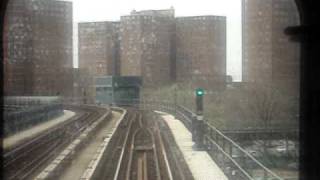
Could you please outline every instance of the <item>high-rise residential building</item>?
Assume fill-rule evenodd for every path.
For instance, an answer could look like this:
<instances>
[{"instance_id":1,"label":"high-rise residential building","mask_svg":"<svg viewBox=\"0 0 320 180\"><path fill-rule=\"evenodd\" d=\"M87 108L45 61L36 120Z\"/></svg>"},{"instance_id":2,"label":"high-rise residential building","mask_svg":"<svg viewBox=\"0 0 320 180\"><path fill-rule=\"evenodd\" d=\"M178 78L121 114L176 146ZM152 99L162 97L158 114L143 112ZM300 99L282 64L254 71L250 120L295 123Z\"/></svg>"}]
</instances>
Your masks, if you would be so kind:
<instances>
[{"instance_id":1,"label":"high-rise residential building","mask_svg":"<svg viewBox=\"0 0 320 180\"><path fill-rule=\"evenodd\" d=\"M217 88L225 87L226 83L226 17L216 16L208 16L186 17L175 18L173 8L162 10L149 10L137 11L133 10L130 15L122 16L119 24L114 22L88 22L79 24L79 68L89 68L93 74L97 76L110 75L117 75L116 71L123 76L141 76L143 87L157 87L169 84L175 80L192 82L193 84L205 87L209 86Z\"/></svg>"},{"instance_id":2,"label":"high-rise residential building","mask_svg":"<svg viewBox=\"0 0 320 180\"><path fill-rule=\"evenodd\" d=\"M72 3L68 2L51 0L11 0L7 7L5 23L4 40L5 54L4 58L5 66L5 95L54 95L61 94L63 86L60 81L63 77L63 68L72 68Z\"/></svg>"},{"instance_id":3,"label":"high-rise residential building","mask_svg":"<svg viewBox=\"0 0 320 180\"><path fill-rule=\"evenodd\" d=\"M88 69L92 75L97 76L115 75L119 74L119 69L118 65L119 59L119 39L118 35L119 31L119 22L106 22L91 22L79 23L78 29L79 43L79 68Z\"/></svg>"},{"instance_id":4,"label":"high-rise residential building","mask_svg":"<svg viewBox=\"0 0 320 180\"><path fill-rule=\"evenodd\" d=\"M193 17L180 17L176 18L176 77L178 82L187 82L191 83L195 86L200 86L212 89L220 89L225 87L226 83L226 17L218 16L195 16Z\"/></svg>"},{"instance_id":5,"label":"high-rise residential building","mask_svg":"<svg viewBox=\"0 0 320 180\"><path fill-rule=\"evenodd\" d=\"M32 79L30 78L32 74L31 68L28 66L31 66L32 52L32 38L31 34L32 32L31 13L28 9L28 1L24 0L12 0L8 3L5 15L3 36L4 58L4 95L28 95L32 93Z\"/></svg>"},{"instance_id":6,"label":"high-rise residential building","mask_svg":"<svg viewBox=\"0 0 320 180\"><path fill-rule=\"evenodd\" d=\"M95 101L95 88L94 83L95 79L89 71L89 69L87 68L81 69L83 68L73 68L72 71L71 71L73 75L72 80L73 84L72 101L79 103L94 103Z\"/></svg>"},{"instance_id":7,"label":"high-rise residential building","mask_svg":"<svg viewBox=\"0 0 320 180\"><path fill-rule=\"evenodd\" d=\"M298 93L299 77L299 44L292 42L290 42L289 37L284 34L284 29L289 26L299 25L298 11L294 0L243 0L242 7L243 17L243 63L242 67L243 73L243 81L248 82L256 82L272 84L280 88L289 90L291 92Z\"/></svg>"},{"instance_id":8,"label":"high-rise residential building","mask_svg":"<svg viewBox=\"0 0 320 180\"><path fill-rule=\"evenodd\" d=\"M173 8L166 10L160 10L132 11L130 15L121 17L120 28L120 74L124 76L141 76L142 78L143 86L148 87L154 87L170 83L173 77L172 64L174 57L173 50L174 52L174 35L175 31L174 10Z\"/></svg>"}]
</instances>

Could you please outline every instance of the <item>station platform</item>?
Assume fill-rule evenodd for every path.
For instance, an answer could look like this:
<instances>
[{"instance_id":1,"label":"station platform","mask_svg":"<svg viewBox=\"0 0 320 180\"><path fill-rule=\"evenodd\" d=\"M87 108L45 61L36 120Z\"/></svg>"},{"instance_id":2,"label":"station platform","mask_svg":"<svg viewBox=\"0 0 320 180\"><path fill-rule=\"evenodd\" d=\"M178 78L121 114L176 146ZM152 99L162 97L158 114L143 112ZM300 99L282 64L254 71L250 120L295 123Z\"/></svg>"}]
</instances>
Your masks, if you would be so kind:
<instances>
[{"instance_id":1,"label":"station platform","mask_svg":"<svg viewBox=\"0 0 320 180\"><path fill-rule=\"evenodd\" d=\"M59 124L60 123L65 121L69 119L75 115L77 113L68 110L64 110L63 115L60 115L60 116L46 122L42 123L30 128L23 131L17 133L4 139L3 142L3 148L6 149L10 148L26 140L36 136L40 133L49 129Z\"/></svg>"},{"instance_id":2,"label":"station platform","mask_svg":"<svg viewBox=\"0 0 320 180\"><path fill-rule=\"evenodd\" d=\"M180 120L176 119L172 115L158 111L154 111L159 114L167 124L171 131L178 146L184 157L186 162L189 167L192 174L195 180L226 180L228 179L223 172L218 166L211 158L206 151L199 151L194 148L194 142L192 141L192 137L191 133L184 125Z\"/></svg>"}]
</instances>

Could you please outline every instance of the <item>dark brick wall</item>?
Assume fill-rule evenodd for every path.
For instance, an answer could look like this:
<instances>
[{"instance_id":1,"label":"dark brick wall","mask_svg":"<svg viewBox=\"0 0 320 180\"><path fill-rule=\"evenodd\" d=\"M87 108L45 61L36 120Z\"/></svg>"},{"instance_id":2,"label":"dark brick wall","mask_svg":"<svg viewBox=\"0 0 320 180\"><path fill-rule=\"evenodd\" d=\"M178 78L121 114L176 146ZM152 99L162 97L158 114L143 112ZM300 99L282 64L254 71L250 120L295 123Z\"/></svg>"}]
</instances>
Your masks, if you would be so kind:
<instances>
[{"instance_id":1,"label":"dark brick wall","mask_svg":"<svg viewBox=\"0 0 320 180\"><path fill-rule=\"evenodd\" d=\"M187 82L197 86L220 88L224 87L226 82L226 18L217 16L198 16L194 17L184 17L176 18L176 74L178 82Z\"/></svg>"},{"instance_id":2,"label":"dark brick wall","mask_svg":"<svg viewBox=\"0 0 320 180\"><path fill-rule=\"evenodd\" d=\"M6 95L55 95L63 90L59 84L60 79L57 78L62 69L72 67L72 3L59 1L39 0L34 1L28 0L13 0L9 2L6 17L5 26L7 30L4 35L7 40L5 46L5 60L7 64L5 77L6 81Z\"/></svg>"},{"instance_id":3,"label":"dark brick wall","mask_svg":"<svg viewBox=\"0 0 320 180\"><path fill-rule=\"evenodd\" d=\"M118 74L118 69L117 64L119 57L119 41L118 37L119 27L119 22L90 22L86 23L79 23L78 29L79 31L79 68L87 68L94 75L99 76L110 75L114 75Z\"/></svg>"},{"instance_id":4,"label":"dark brick wall","mask_svg":"<svg viewBox=\"0 0 320 180\"><path fill-rule=\"evenodd\" d=\"M174 10L155 11L149 10L151 11L132 12L130 16L121 16L120 35L120 74L126 76L142 76L143 86L158 86L170 83L172 79L171 72L171 68L172 56L171 51L174 46L173 40L175 26L174 21Z\"/></svg>"},{"instance_id":5,"label":"dark brick wall","mask_svg":"<svg viewBox=\"0 0 320 180\"><path fill-rule=\"evenodd\" d=\"M293 93L297 94L299 85L299 63L300 51L298 43L290 42L289 37L284 34L284 29L289 26L299 25L298 11L294 0L283 1L275 0L248 0L243 3L243 42L243 81L250 82L260 82L271 83L279 87L289 90L295 90Z\"/></svg>"}]
</instances>

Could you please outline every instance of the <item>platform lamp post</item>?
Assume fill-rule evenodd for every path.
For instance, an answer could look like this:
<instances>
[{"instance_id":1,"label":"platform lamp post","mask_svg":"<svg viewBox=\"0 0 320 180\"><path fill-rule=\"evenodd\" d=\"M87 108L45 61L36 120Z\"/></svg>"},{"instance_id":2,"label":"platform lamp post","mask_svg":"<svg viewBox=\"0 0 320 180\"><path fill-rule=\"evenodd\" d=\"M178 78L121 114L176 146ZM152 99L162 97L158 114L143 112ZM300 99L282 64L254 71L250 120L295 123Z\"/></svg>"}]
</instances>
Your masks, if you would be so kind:
<instances>
[{"instance_id":1,"label":"platform lamp post","mask_svg":"<svg viewBox=\"0 0 320 180\"><path fill-rule=\"evenodd\" d=\"M203 110L203 102L204 90L201 88L197 88L195 92L196 94L196 116L194 124L195 134L195 142L198 148L202 148L203 146Z\"/></svg>"}]
</instances>

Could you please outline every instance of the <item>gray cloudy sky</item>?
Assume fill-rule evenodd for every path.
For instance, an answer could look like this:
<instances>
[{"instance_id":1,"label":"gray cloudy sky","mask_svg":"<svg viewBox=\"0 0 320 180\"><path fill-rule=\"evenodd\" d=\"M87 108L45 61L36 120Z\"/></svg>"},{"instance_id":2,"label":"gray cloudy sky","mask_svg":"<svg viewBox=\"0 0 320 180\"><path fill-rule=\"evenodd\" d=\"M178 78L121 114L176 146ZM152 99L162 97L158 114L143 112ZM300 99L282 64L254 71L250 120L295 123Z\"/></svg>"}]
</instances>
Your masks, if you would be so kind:
<instances>
[{"instance_id":1,"label":"gray cloudy sky","mask_svg":"<svg viewBox=\"0 0 320 180\"><path fill-rule=\"evenodd\" d=\"M134 9L138 11L140 10L155 9L167 9L173 6L175 10L175 15L178 16L212 15L221 15L227 17L227 74L233 76L234 80L241 80L241 64L242 59L241 44L241 0L188 0L189 1L181 0L160 0L156 1L148 0L118 0L114 1L104 0L66 0L73 2L73 13L75 25L74 30L74 48L77 47L77 28L76 23L80 22L95 21L113 21L120 20L120 16L129 14ZM78 62L77 49L75 48L74 53L74 67L78 67Z\"/></svg>"}]
</instances>

